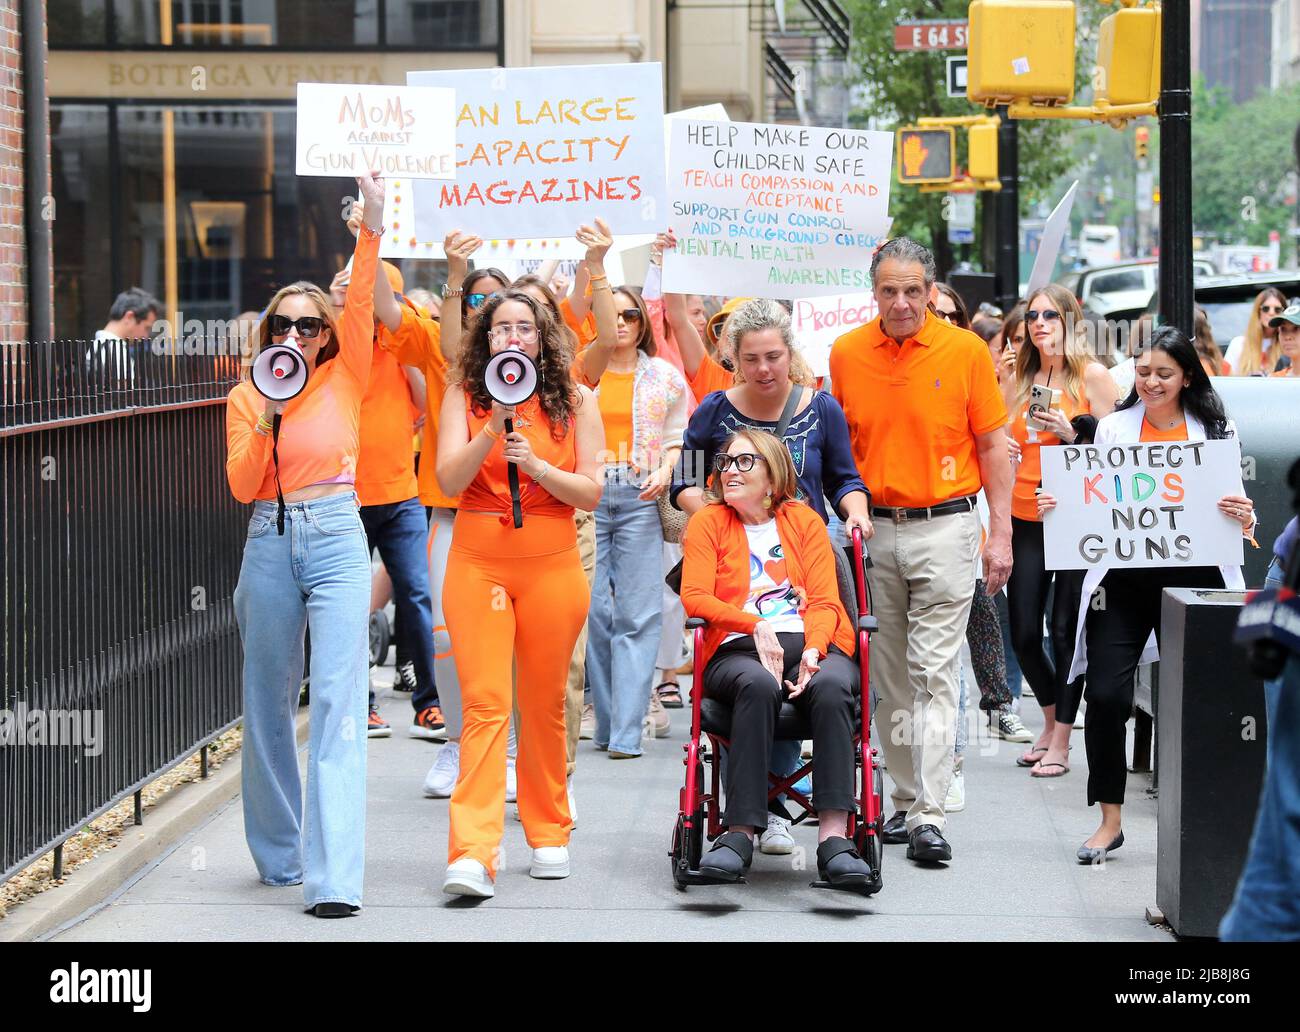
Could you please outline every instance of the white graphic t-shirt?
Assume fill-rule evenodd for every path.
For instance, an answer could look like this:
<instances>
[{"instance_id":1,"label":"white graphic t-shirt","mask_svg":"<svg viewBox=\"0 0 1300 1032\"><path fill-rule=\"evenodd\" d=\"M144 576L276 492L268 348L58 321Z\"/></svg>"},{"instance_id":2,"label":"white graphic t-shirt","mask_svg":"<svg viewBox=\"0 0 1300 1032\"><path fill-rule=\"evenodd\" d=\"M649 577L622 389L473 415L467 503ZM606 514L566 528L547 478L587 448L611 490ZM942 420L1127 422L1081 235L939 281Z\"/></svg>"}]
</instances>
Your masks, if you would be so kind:
<instances>
[{"instance_id":1,"label":"white graphic t-shirt","mask_svg":"<svg viewBox=\"0 0 1300 1032\"><path fill-rule=\"evenodd\" d=\"M750 586L743 608L769 622L775 632L803 633L804 624L799 611L800 599L791 587L775 518L761 525L745 525L749 551ZM724 642L747 636L733 632L725 638Z\"/></svg>"}]
</instances>

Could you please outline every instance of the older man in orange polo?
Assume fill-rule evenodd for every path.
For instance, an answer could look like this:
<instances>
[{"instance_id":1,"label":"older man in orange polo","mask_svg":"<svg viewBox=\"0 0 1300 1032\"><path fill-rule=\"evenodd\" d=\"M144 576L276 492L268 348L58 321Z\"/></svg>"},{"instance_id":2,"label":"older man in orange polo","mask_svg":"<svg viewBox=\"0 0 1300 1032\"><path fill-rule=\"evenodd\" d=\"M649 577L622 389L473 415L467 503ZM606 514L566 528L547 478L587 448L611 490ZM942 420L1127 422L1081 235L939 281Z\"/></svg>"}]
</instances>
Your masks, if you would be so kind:
<instances>
[{"instance_id":1,"label":"older man in orange polo","mask_svg":"<svg viewBox=\"0 0 1300 1032\"><path fill-rule=\"evenodd\" d=\"M836 340L830 356L831 390L846 412L856 464L872 498L870 593L880 628L871 646L871 682L880 695L876 726L893 783L894 814L884 826L883 842L908 845L907 858L922 862L949 861L953 851L943 835L945 798L953 772L953 744L959 685L960 652L979 571L981 526L975 500L982 487L988 500L990 524L983 548L983 577L990 595L1003 587L1011 569L1010 516L1011 472L1004 428L1008 419L989 352L979 337L930 314L926 305L936 276L933 257L926 247L904 237L883 244L871 260L871 276L880 316Z\"/></svg>"}]
</instances>

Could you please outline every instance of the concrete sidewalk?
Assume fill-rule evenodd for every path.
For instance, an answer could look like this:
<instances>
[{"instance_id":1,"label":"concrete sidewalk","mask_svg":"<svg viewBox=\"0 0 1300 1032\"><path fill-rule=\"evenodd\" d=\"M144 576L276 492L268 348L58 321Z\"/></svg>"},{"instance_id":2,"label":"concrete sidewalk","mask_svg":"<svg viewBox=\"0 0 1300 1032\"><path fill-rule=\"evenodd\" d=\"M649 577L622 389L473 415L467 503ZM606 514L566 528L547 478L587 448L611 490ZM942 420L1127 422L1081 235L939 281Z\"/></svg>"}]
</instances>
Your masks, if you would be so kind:
<instances>
[{"instance_id":1,"label":"concrete sidewalk","mask_svg":"<svg viewBox=\"0 0 1300 1032\"><path fill-rule=\"evenodd\" d=\"M1144 910L1155 902L1156 846L1155 800L1145 791L1150 779L1130 775L1124 847L1103 867L1077 866L1074 850L1096 827L1098 812L1085 806L1086 767L1081 731L1076 731L1070 775L1037 781L1012 761L1026 747L974 736L965 758L967 808L951 816L946 833L956 857L948 867L921 868L905 859L905 846L885 847L884 890L872 899L810 888L815 875L816 828L793 829L810 869L797 869L796 857L758 855L746 885L675 890L667 856L683 769L681 751L690 712L672 711L672 737L650 743L640 760L613 761L582 741L576 783L579 824L571 844L574 875L565 881L539 881L527 877L528 850L519 822L506 819L505 858L495 898L480 903L452 900L440 892L447 842L447 801L423 798L421 782L441 745L409 738L409 695L380 695L381 711L394 727L393 738L370 740L365 907L356 918L324 922L304 913L301 887L273 888L258 883L244 840L239 799L227 805L101 907L51 937L60 941L192 941L685 939L740 940L1105 940L1172 941L1170 933L1146 924ZM1032 698L1025 698L1023 718L1034 731L1042 725ZM376 674L384 684L391 679L390 667Z\"/></svg>"}]
</instances>

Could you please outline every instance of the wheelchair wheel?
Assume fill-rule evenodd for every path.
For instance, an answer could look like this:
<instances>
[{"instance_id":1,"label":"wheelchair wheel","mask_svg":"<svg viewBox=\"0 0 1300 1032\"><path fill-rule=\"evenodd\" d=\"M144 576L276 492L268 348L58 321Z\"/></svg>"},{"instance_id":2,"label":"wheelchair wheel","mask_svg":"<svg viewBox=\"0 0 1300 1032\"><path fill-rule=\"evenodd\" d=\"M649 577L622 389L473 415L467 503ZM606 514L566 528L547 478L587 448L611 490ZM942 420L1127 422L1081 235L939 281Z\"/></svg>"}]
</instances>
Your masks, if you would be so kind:
<instances>
[{"instance_id":1,"label":"wheelchair wheel","mask_svg":"<svg viewBox=\"0 0 1300 1032\"><path fill-rule=\"evenodd\" d=\"M696 811L693 828L687 829L684 815L679 814L674 828L673 841L671 853L672 873L675 885L680 890L684 890L689 883L686 871L698 869L702 853L702 835L701 824L703 817L702 811Z\"/></svg>"},{"instance_id":2,"label":"wheelchair wheel","mask_svg":"<svg viewBox=\"0 0 1300 1032\"><path fill-rule=\"evenodd\" d=\"M382 609L372 613L369 622L369 636L370 662L371 666L382 666L386 664L390 649L391 633L387 616Z\"/></svg>"}]
</instances>

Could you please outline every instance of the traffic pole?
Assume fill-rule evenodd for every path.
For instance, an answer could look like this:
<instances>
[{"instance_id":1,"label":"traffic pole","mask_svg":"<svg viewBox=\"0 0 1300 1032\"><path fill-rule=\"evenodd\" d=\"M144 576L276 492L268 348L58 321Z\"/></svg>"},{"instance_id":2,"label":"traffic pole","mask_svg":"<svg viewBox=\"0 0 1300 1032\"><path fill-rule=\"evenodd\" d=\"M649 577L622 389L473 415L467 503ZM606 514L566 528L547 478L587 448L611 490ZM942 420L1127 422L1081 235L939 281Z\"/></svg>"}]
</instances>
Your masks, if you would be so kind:
<instances>
[{"instance_id":1,"label":"traffic pole","mask_svg":"<svg viewBox=\"0 0 1300 1032\"><path fill-rule=\"evenodd\" d=\"M1162 38L1161 64L1162 78L1159 106L1160 138L1160 240L1158 307L1161 324L1176 326L1190 337L1194 331L1192 241L1192 195L1190 23L1190 4L1166 3L1161 8Z\"/></svg>"},{"instance_id":2,"label":"traffic pole","mask_svg":"<svg viewBox=\"0 0 1300 1032\"><path fill-rule=\"evenodd\" d=\"M1019 301L1019 225L1018 200L1018 123L1009 117L1005 105L998 108L1001 121L998 134L998 169L1001 188L995 195L996 253L995 271L998 303L1004 312L1009 312Z\"/></svg>"}]
</instances>

